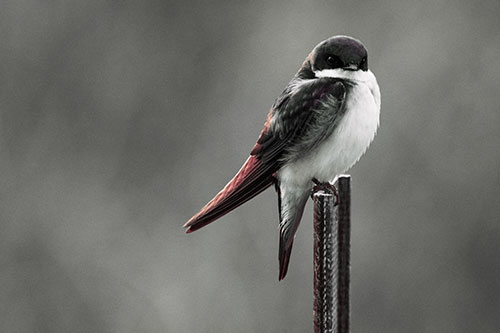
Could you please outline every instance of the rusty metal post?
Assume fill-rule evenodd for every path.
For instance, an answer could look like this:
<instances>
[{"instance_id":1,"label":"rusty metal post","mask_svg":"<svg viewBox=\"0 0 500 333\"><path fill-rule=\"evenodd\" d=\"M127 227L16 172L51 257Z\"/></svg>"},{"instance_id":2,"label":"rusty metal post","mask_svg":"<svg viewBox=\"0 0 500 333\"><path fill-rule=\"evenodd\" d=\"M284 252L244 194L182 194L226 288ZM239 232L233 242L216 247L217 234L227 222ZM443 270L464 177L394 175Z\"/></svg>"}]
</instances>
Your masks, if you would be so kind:
<instances>
[{"instance_id":1,"label":"rusty metal post","mask_svg":"<svg viewBox=\"0 0 500 333\"><path fill-rule=\"evenodd\" d=\"M328 190L329 184L325 184L324 189L313 193L314 205L314 309L313 313L314 319L314 333L348 333L350 316L349 292L350 284L350 176L346 175L337 178L334 185L337 191L339 201L336 206L336 195Z\"/></svg>"}]
</instances>

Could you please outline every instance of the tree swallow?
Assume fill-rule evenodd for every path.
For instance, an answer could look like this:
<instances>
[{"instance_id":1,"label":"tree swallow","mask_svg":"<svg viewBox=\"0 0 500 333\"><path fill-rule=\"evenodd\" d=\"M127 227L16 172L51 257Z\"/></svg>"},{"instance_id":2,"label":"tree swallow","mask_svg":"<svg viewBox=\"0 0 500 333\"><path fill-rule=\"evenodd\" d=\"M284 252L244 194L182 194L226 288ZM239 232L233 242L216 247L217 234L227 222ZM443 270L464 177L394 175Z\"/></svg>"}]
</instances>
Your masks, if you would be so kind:
<instances>
[{"instance_id":1,"label":"tree swallow","mask_svg":"<svg viewBox=\"0 0 500 333\"><path fill-rule=\"evenodd\" d=\"M188 234L195 231L219 218L252 198L274 184L278 195L280 227L279 262L279 281L286 276L294 238L307 200L314 186L313 181L330 182L338 175L345 172L362 156L375 136L379 124L380 102L380 90L374 74L368 69L367 50L359 40L346 36L334 36L318 44L306 58L301 67L272 106L262 131L248 158L236 175L218 194L184 225Z\"/></svg>"}]
</instances>

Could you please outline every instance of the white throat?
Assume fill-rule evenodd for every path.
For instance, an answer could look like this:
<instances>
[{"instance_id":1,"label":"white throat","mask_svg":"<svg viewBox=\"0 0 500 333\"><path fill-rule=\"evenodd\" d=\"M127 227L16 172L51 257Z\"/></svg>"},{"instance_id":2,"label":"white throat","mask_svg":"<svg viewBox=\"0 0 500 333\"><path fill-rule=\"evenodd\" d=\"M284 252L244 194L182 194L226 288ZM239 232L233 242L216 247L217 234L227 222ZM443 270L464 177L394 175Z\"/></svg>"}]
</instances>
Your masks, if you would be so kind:
<instances>
[{"instance_id":1,"label":"white throat","mask_svg":"<svg viewBox=\"0 0 500 333\"><path fill-rule=\"evenodd\" d=\"M314 71L315 76L319 78L321 77L325 77L340 78L347 79L364 82L369 80L374 77L373 73L369 70L365 71L359 70L354 71L352 70L347 70L340 68L335 69L328 69L318 70Z\"/></svg>"}]
</instances>

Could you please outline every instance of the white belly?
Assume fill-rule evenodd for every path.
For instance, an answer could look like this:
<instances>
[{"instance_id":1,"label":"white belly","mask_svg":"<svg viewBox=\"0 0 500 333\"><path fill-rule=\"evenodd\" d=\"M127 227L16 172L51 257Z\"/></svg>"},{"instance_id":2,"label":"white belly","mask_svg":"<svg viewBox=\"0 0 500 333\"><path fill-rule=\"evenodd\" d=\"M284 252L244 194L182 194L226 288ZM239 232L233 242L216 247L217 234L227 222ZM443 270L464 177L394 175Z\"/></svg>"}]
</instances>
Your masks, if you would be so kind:
<instances>
[{"instance_id":1,"label":"white belly","mask_svg":"<svg viewBox=\"0 0 500 333\"><path fill-rule=\"evenodd\" d=\"M314 177L322 182L331 181L338 175L343 173L359 160L372 141L378 128L380 109L380 92L374 75L370 71L361 73L355 78L352 73L340 73L357 83L348 93L346 103L346 113L333 132L321 145L302 158L286 165L278 173L278 177L281 182L305 186ZM336 72L334 77L342 77Z\"/></svg>"}]
</instances>

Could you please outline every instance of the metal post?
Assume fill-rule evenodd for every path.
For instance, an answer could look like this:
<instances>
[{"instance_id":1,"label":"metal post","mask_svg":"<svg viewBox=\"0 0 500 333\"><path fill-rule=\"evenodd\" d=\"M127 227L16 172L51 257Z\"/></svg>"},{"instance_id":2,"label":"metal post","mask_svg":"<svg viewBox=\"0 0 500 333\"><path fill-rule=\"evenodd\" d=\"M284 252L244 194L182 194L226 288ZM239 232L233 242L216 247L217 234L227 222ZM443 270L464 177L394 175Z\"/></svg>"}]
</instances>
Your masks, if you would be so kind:
<instances>
[{"instance_id":1,"label":"metal post","mask_svg":"<svg viewBox=\"0 0 500 333\"><path fill-rule=\"evenodd\" d=\"M336 195L327 190L331 185L327 184L320 190L313 194L314 204L314 326L314 333L349 333L349 326L350 306L349 301L350 267L350 176L339 176L334 185L337 191L339 201L336 206Z\"/></svg>"}]
</instances>

